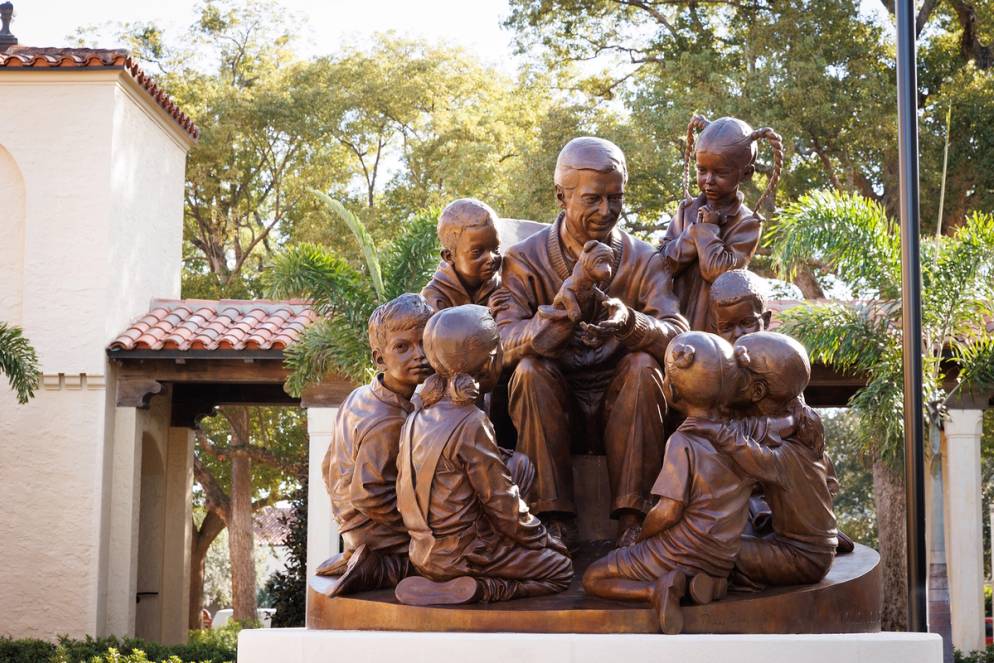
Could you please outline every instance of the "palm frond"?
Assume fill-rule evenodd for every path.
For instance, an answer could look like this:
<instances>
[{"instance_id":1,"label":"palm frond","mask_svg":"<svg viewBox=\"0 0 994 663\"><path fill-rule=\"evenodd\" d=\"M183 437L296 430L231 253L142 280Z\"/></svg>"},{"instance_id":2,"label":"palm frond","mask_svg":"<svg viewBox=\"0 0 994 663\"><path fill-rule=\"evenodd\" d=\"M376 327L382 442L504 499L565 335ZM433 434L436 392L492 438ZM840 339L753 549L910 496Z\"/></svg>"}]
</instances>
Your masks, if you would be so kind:
<instances>
[{"instance_id":1,"label":"palm frond","mask_svg":"<svg viewBox=\"0 0 994 663\"><path fill-rule=\"evenodd\" d=\"M15 392L18 402L23 404L33 397L35 391L40 385L40 370L37 354L19 327L0 323L0 373L6 375L10 386Z\"/></svg>"},{"instance_id":2,"label":"palm frond","mask_svg":"<svg viewBox=\"0 0 994 663\"><path fill-rule=\"evenodd\" d=\"M407 292L418 292L427 283L438 263L440 247L437 237L436 226L439 211L431 209L419 212L403 224L401 232L396 238L383 252L382 263L387 299L391 299Z\"/></svg>"},{"instance_id":3,"label":"palm frond","mask_svg":"<svg viewBox=\"0 0 994 663\"><path fill-rule=\"evenodd\" d=\"M310 301L318 313L323 316L340 315L352 317L357 306L362 307L375 296L365 278L343 259L320 246L309 244L301 244L274 256L270 270L264 276L268 295L275 298L287 298L298 297Z\"/></svg>"},{"instance_id":4,"label":"palm frond","mask_svg":"<svg viewBox=\"0 0 994 663\"><path fill-rule=\"evenodd\" d=\"M994 306L994 216L972 213L951 237L942 237L926 243L931 259L923 255L923 325L939 330L935 334L933 353L937 354L943 347L955 344L962 336L969 336L978 328L983 328L983 318L990 315Z\"/></svg>"},{"instance_id":5,"label":"palm frond","mask_svg":"<svg viewBox=\"0 0 994 663\"><path fill-rule=\"evenodd\" d=\"M901 379L901 363L888 362L889 370L884 370L872 379L849 400L849 407L860 417L862 424L859 428L859 435L862 446L869 452L876 455L892 466L897 466L900 462L904 436L903 419L903 385Z\"/></svg>"},{"instance_id":6,"label":"palm frond","mask_svg":"<svg viewBox=\"0 0 994 663\"><path fill-rule=\"evenodd\" d=\"M815 260L834 272L858 296L878 297L884 299L894 298L900 289L900 247L898 238L882 206L861 196L843 193L820 191L802 197L780 212L778 224L767 234L766 243L770 248L773 267L782 278L792 279L801 267Z\"/></svg>"},{"instance_id":7,"label":"palm frond","mask_svg":"<svg viewBox=\"0 0 994 663\"><path fill-rule=\"evenodd\" d=\"M380 302L386 301L384 285L379 255L374 240L360 220L338 201L318 190L312 190L315 195L335 214L345 222L355 237L363 253L374 289Z\"/></svg>"},{"instance_id":8,"label":"palm frond","mask_svg":"<svg viewBox=\"0 0 994 663\"><path fill-rule=\"evenodd\" d=\"M957 378L958 384L957 389L962 387L964 391L971 392L980 387L987 387L994 386L994 337L987 333L978 333L972 338L957 344L953 347L953 358L960 368Z\"/></svg>"},{"instance_id":9,"label":"palm frond","mask_svg":"<svg viewBox=\"0 0 994 663\"><path fill-rule=\"evenodd\" d=\"M329 373L337 372L357 383L362 383L369 379L372 368L366 331L339 316L320 320L306 329L299 341L288 347L285 352L284 363L290 374L285 386L289 393L298 397L307 386L320 383Z\"/></svg>"},{"instance_id":10,"label":"palm frond","mask_svg":"<svg viewBox=\"0 0 994 663\"><path fill-rule=\"evenodd\" d=\"M808 350L812 361L818 361L843 371L867 372L873 370L889 349L899 342L888 331L888 321L886 316L879 308L870 306L848 306L840 304L820 304L816 305L804 305L789 309L780 314L782 332L798 339Z\"/></svg>"}]
</instances>

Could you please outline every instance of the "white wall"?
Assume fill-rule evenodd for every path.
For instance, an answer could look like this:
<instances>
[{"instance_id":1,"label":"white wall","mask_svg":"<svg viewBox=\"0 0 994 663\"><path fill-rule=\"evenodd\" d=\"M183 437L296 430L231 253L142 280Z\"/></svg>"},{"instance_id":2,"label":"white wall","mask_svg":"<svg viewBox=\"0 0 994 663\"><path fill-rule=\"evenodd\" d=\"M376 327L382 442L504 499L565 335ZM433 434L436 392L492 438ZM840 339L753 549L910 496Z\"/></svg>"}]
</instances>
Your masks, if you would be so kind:
<instances>
[{"instance_id":1,"label":"white wall","mask_svg":"<svg viewBox=\"0 0 994 663\"><path fill-rule=\"evenodd\" d=\"M130 445L141 428L131 417L130 430L116 436L113 396L106 388L108 368L104 347L135 317L146 311L151 298L179 296L183 180L188 139L129 75L121 71L6 71L0 77L0 196L12 195L14 215L0 214L0 232L20 237L0 248L0 314L21 325L39 354L45 386L28 406L18 406L4 384L0 384L0 503L5 505L0 528L0 633L41 637L93 634L134 621L121 604L109 607L108 597L132 581L120 571L133 563L127 552L134 542L125 539L113 552L112 539L138 535L130 528L112 528L113 517L138 518L114 500L113 482L122 481L121 499L133 498L138 453Z\"/></svg>"}]
</instances>

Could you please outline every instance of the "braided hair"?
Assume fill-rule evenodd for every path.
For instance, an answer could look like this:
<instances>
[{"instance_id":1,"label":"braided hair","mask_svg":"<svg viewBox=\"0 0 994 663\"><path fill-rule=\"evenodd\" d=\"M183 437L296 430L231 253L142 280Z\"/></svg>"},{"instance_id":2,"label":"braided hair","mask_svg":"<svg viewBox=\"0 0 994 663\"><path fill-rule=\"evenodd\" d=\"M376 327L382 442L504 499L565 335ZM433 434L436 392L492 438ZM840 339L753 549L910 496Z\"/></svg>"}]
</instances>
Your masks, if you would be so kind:
<instances>
[{"instance_id":1,"label":"braided hair","mask_svg":"<svg viewBox=\"0 0 994 663\"><path fill-rule=\"evenodd\" d=\"M694 114L688 124L684 171L684 195L687 202L692 199L690 192L690 180L691 162L696 151L698 142L714 142L721 147L742 148L743 152L747 152L748 161L745 165L753 165L757 152L755 143L760 140L768 141L773 153L773 166L766 189L757 202L755 209L759 209L770 200L780 179L784 157L784 150L781 136L768 126L755 130L746 123L735 118L723 117L712 122L703 116ZM700 139L696 139L695 132L700 132Z\"/></svg>"}]
</instances>

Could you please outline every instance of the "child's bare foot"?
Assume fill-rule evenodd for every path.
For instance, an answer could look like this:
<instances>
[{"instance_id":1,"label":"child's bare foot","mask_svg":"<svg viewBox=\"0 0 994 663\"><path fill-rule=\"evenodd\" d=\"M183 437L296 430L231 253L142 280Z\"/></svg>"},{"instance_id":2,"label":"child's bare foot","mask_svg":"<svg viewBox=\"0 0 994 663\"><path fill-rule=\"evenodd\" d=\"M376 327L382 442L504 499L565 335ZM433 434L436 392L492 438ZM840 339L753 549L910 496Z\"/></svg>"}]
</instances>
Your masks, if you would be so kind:
<instances>
[{"instance_id":1,"label":"child's bare foot","mask_svg":"<svg viewBox=\"0 0 994 663\"><path fill-rule=\"evenodd\" d=\"M419 576L412 576L404 579L396 586L395 595L397 600L406 605L424 606L433 605L454 605L470 603L479 600L481 592L479 584L476 579L469 576L461 576L445 582L438 582Z\"/></svg>"},{"instance_id":2,"label":"child's bare foot","mask_svg":"<svg viewBox=\"0 0 994 663\"><path fill-rule=\"evenodd\" d=\"M665 634L674 635L681 633L683 628L683 616L680 601L686 590L686 577L678 571L672 571L661 577L656 583L653 590L652 602L657 612L661 631Z\"/></svg>"}]
</instances>

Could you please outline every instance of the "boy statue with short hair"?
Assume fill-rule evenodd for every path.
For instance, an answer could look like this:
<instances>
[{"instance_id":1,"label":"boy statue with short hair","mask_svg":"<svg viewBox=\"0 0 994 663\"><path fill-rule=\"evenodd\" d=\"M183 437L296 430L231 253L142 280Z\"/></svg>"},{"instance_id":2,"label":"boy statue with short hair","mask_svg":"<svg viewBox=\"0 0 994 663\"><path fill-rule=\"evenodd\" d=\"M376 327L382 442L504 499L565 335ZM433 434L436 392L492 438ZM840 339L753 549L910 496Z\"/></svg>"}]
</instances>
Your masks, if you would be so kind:
<instances>
[{"instance_id":1,"label":"boy statue with short hair","mask_svg":"<svg viewBox=\"0 0 994 663\"><path fill-rule=\"evenodd\" d=\"M496 223L497 216L493 209L481 201L471 198L462 198L454 201L445 207L439 218L437 230L439 240L443 248L441 252L442 260L431 280L420 292L435 311L450 307L468 304L488 305L491 296L500 284L499 272L501 261Z\"/></svg>"},{"instance_id":2,"label":"boy statue with short hair","mask_svg":"<svg viewBox=\"0 0 994 663\"><path fill-rule=\"evenodd\" d=\"M715 322L716 333L730 343L734 344L737 339L743 335L768 329L771 321L772 311L767 309L766 298L766 287L762 278L745 269L735 269L722 274L712 283L710 296L711 316Z\"/></svg>"},{"instance_id":3,"label":"boy statue with short hair","mask_svg":"<svg viewBox=\"0 0 994 663\"><path fill-rule=\"evenodd\" d=\"M422 335L425 325L433 312L423 297L417 294L404 294L376 309L370 317L368 327L369 341L377 373L371 383L354 390L340 407L332 434L332 440L321 468L332 500L332 509L345 545L345 551L322 564L317 570L318 576L332 576L334 580L322 584L322 592L332 596L395 586L409 571L408 551L409 537L397 507L396 464L401 426L414 407L410 401L416 387L433 373L424 353Z\"/></svg>"}]
</instances>

